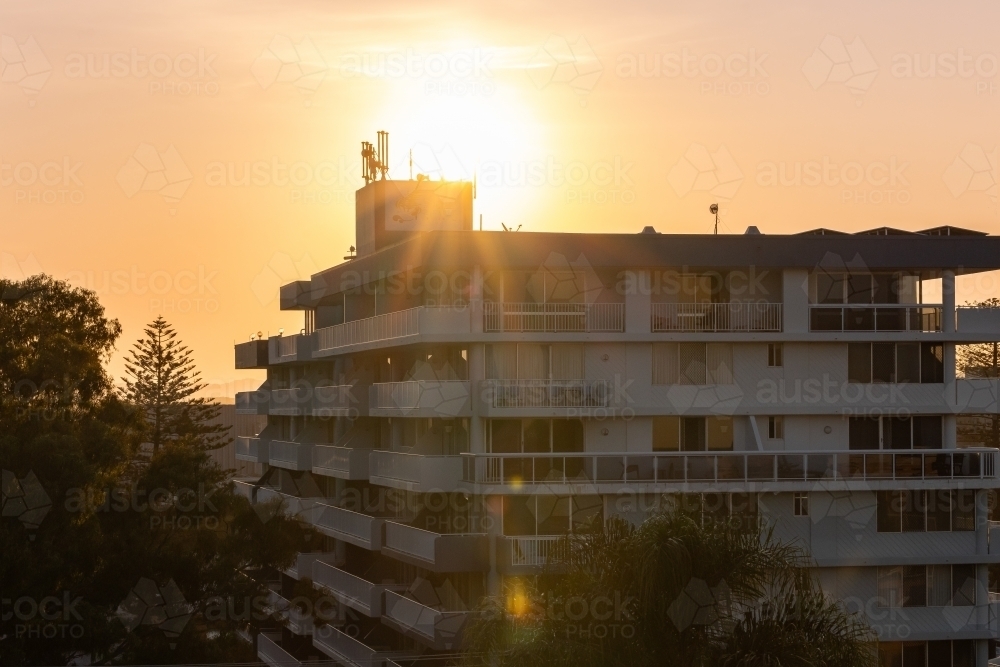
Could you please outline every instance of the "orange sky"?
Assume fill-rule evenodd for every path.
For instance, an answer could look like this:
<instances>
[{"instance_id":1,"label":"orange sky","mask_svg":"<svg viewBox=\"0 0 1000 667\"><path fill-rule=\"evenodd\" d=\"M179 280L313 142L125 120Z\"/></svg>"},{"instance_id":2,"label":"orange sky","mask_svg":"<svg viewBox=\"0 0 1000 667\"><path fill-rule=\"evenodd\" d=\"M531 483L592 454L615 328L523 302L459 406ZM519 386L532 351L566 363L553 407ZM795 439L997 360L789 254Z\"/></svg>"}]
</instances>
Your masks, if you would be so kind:
<instances>
[{"instance_id":1,"label":"orange sky","mask_svg":"<svg viewBox=\"0 0 1000 667\"><path fill-rule=\"evenodd\" d=\"M670 232L710 232L709 203L720 202L724 232L741 232L750 224L769 234L827 226L850 231L883 225L914 229L948 223L1000 233L996 188L1000 100L1000 6L992 2L699 3L693 8L658 3L474 3L212 2L57 2L6 0L0 4L0 222L0 273L12 279L41 270L93 288L124 328L121 350L160 312L177 326L217 395L229 395L259 380L260 373L233 371L232 344L256 330L299 329L302 316L277 311L277 285L339 262L353 239L353 191L360 185L359 142L388 129L395 176L408 177L407 153L412 147L417 171L454 178L478 174L476 210L490 230L504 222L535 231L639 231L645 224ZM992 279L967 284L963 297L1000 294Z\"/></svg>"}]
</instances>

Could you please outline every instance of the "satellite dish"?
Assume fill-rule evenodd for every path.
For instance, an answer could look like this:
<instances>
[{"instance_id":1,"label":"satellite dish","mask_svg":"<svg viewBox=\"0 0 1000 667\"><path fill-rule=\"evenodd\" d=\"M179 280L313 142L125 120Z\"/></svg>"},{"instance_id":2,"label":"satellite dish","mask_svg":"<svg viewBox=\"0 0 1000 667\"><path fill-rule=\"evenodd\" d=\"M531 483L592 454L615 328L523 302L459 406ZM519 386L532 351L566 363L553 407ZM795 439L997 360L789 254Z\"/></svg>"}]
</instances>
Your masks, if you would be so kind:
<instances>
[{"instance_id":1,"label":"satellite dish","mask_svg":"<svg viewBox=\"0 0 1000 667\"><path fill-rule=\"evenodd\" d=\"M710 205L709 209L710 213L715 214L719 213L718 212L719 208L717 203L714 203Z\"/></svg>"}]
</instances>

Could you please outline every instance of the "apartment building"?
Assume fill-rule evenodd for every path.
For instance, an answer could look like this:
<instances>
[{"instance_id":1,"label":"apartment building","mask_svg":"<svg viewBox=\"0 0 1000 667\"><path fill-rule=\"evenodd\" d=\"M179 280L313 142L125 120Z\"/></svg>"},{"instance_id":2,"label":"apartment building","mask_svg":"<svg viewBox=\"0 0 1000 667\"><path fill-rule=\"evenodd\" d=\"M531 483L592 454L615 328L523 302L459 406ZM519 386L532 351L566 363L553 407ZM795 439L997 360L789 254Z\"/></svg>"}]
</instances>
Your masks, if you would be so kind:
<instances>
[{"instance_id":1,"label":"apartment building","mask_svg":"<svg viewBox=\"0 0 1000 667\"><path fill-rule=\"evenodd\" d=\"M1000 562L1000 525L991 521L990 493L999 486L996 449L961 439L962 424L998 418L998 379L963 376L956 359L963 346L1000 340L1000 310L958 306L957 284L1000 267L1000 238L950 226L911 232L884 228L850 235L822 229L787 235L673 235L654 232L594 234L474 231L470 183L383 180L372 175L357 195L357 255L281 290L280 308L304 313L301 332L236 344L236 368L267 371L260 390L236 395L238 413L268 416L263 431L237 441L238 459L265 465L262 478L239 481L240 491L258 505L282 499L282 508L315 527L324 539L272 582L274 606L288 605L305 578L331 603L311 610L290 606L283 625L254 638L260 658L274 667L321 659L354 666L447 664L460 645L462 629L484 594L499 594L511 580L540 573L562 535L616 515L637 522L659 508L686 502L706 517L762 516L809 553L824 589L870 621L880 637L888 666L986 666L998 628L990 566Z\"/></svg>"}]
</instances>

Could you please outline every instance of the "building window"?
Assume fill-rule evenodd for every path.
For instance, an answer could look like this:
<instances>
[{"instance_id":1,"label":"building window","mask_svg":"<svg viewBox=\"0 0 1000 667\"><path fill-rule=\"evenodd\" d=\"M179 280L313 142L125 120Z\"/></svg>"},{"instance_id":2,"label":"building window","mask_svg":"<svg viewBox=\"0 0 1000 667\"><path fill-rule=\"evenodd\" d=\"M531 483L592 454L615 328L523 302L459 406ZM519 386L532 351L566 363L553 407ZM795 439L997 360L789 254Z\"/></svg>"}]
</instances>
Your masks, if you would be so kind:
<instances>
[{"instance_id":1,"label":"building window","mask_svg":"<svg viewBox=\"0 0 1000 667\"><path fill-rule=\"evenodd\" d=\"M733 344L697 343L658 343L653 345L652 354L653 360L652 385L700 385L733 384Z\"/></svg>"},{"instance_id":2,"label":"building window","mask_svg":"<svg viewBox=\"0 0 1000 667\"><path fill-rule=\"evenodd\" d=\"M770 416L768 420L768 439L784 439L783 417L781 416Z\"/></svg>"},{"instance_id":3,"label":"building window","mask_svg":"<svg viewBox=\"0 0 1000 667\"><path fill-rule=\"evenodd\" d=\"M733 451L733 418L726 416L698 417L655 416L653 420L653 451Z\"/></svg>"},{"instance_id":4,"label":"building window","mask_svg":"<svg viewBox=\"0 0 1000 667\"><path fill-rule=\"evenodd\" d=\"M848 381L852 383L868 384L879 383L942 383L944 374L943 363L943 346L938 343L848 343Z\"/></svg>"},{"instance_id":5,"label":"building window","mask_svg":"<svg viewBox=\"0 0 1000 667\"><path fill-rule=\"evenodd\" d=\"M975 490L929 491L903 490L905 491L882 491L876 493L876 532L955 532L975 530L976 505Z\"/></svg>"},{"instance_id":6,"label":"building window","mask_svg":"<svg viewBox=\"0 0 1000 667\"><path fill-rule=\"evenodd\" d=\"M974 667L976 663L974 640L937 640L933 641L878 642L878 649L881 665L896 667Z\"/></svg>"},{"instance_id":7,"label":"building window","mask_svg":"<svg viewBox=\"0 0 1000 667\"><path fill-rule=\"evenodd\" d=\"M976 602L976 565L929 565L927 566L894 566L877 568L877 605L883 608L963 606L974 606Z\"/></svg>"},{"instance_id":8,"label":"building window","mask_svg":"<svg viewBox=\"0 0 1000 667\"><path fill-rule=\"evenodd\" d=\"M809 517L809 500L808 493L802 492L797 492L793 494L793 512L795 517Z\"/></svg>"},{"instance_id":9,"label":"building window","mask_svg":"<svg viewBox=\"0 0 1000 667\"><path fill-rule=\"evenodd\" d=\"M779 343L768 344L768 367L783 367L783 344Z\"/></svg>"},{"instance_id":10,"label":"building window","mask_svg":"<svg viewBox=\"0 0 1000 667\"><path fill-rule=\"evenodd\" d=\"M931 415L905 416L885 416L875 417L849 417L849 448L853 450L904 449L941 449L943 445L943 417Z\"/></svg>"}]
</instances>

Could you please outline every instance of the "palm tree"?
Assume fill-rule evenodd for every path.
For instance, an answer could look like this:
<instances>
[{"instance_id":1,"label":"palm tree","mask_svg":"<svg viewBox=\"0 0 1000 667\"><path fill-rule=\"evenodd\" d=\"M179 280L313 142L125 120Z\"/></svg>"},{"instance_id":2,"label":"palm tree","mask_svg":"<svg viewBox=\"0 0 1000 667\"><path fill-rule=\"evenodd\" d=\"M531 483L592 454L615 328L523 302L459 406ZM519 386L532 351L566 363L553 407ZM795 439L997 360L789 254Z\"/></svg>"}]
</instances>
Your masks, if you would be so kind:
<instances>
[{"instance_id":1,"label":"palm tree","mask_svg":"<svg viewBox=\"0 0 1000 667\"><path fill-rule=\"evenodd\" d=\"M565 541L561 559L533 580L509 581L503 596L489 598L465 632L466 665L574 667L650 666L705 667L874 667L879 664L875 636L868 626L824 595L805 567L807 560L798 548L777 542L760 519L703 522L699 516L679 510L656 514L637 527L619 518L597 523L588 531Z\"/></svg>"}]
</instances>

